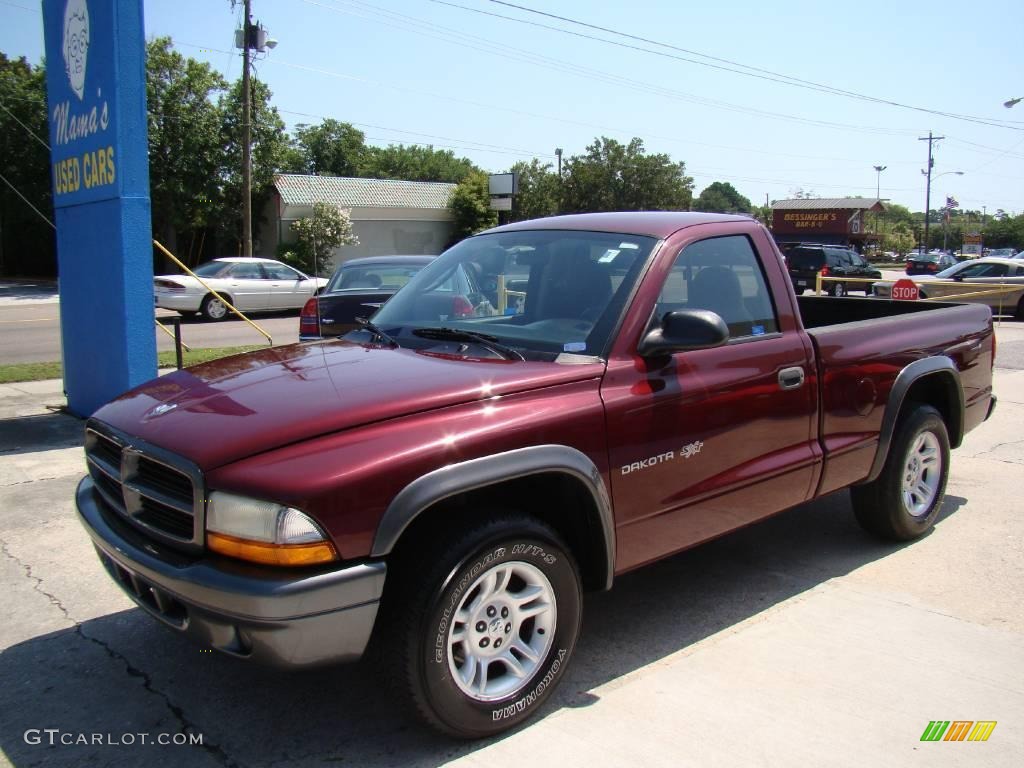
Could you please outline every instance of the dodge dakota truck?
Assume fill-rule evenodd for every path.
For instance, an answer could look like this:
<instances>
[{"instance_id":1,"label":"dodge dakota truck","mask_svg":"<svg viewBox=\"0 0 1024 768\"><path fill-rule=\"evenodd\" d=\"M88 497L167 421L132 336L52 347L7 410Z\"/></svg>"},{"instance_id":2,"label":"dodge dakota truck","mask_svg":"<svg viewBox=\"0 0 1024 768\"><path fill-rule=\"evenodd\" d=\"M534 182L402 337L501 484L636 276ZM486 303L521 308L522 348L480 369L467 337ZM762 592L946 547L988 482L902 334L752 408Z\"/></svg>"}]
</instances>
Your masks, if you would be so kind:
<instances>
[{"instance_id":1,"label":"dodge dakota truck","mask_svg":"<svg viewBox=\"0 0 1024 768\"><path fill-rule=\"evenodd\" d=\"M871 534L905 541L930 530L943 499L952 449L992 413L995 342L988 307L795 295L785 265L766 228L746 217L693 213L648 212L573 215L511 224L465 239L431 262L359 328L343 336L231 357L159 377L102 406L86 424L87 475L77 489L77 510L105 569L139 606L164 623L226 654L291 668L355 660L371 648L420 717L443 732L469 738L496 734L534 715L565 675L579 635L583 591L610 589L616 576L816 498L847 489L858 521ZM463 294L452 276L459 270L480 276L478 293Z\"/></svg>"}]
</instances>

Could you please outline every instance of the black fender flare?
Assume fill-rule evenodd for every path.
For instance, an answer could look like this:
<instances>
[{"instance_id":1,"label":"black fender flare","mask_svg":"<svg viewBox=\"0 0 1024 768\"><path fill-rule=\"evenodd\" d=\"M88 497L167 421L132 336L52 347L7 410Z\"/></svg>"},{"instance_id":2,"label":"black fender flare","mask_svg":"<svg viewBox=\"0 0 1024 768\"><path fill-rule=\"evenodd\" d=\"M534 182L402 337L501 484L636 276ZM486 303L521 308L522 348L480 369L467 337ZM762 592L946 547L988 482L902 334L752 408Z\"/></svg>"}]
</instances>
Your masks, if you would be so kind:
<instances>
[{"instance_id":1,"label":"black fender flare","mask_svg":"<svg viewBox=\"0 0 1024 768\"><path fill-rule=\"evenodd\" d=\"M604 545L605 570L606 576L604 588L610 589L613 579L616 553L614 517L610 497L598 469L585 454L569 446L550 444L517 449L448 465L432 471L416 479L400 491L389 504L377 528L371 551L371 557L383 557L390 553L406 529L419 514L434 504L457 494L482 488L501 482L541 473L563 473L581 481L592 496Z\"/></svg>"},{"instance_id":2,"label":"black fender flare","mask_svg":"<svg viewBox=\"0 0 1024 768\"><path fill-rule=\"evenodd\" d=\"M953 400L953 409L950 415L950 443L952 448L959 447L964 431L964 417L965 407L963 391L959 371L952 359L946 356L934 356L913 361L899 372L889 394L880 430L878 448L868 476L863 482L873 482L880 474L887 458L896 426L905 398L912 385L926 377L939 376L946 379L949 387L955 391L956 396Z\"/></svg>"}]
</instances>

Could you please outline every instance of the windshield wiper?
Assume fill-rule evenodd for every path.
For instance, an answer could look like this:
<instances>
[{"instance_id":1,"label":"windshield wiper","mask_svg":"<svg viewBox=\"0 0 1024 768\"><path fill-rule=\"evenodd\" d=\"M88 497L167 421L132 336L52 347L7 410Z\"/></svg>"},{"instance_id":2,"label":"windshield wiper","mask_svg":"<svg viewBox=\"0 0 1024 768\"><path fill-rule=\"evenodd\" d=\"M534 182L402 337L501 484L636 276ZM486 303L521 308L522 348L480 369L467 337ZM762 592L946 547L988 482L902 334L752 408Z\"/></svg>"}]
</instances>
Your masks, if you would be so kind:
<instances>
[{"instance_id":1,"label":"windshield wiper","mask_svg":"<svg viewBox=\"0 0 1024 768\"><path fill-rule=\"evenodd\" d=\"M399 342L388 334L378 326L368 319L364 317L355 317L356 322L373 335L373 337L382 341L392 348L400 348Z\"/></svg>"},{"instance_id":2,"label":"windshield wiper","mask_svg":"<svg viewBox=\"0 0 1024 768\"><path fill-rule=\"evenodd\" d=\"M525 357L518 351L500 343L497 337L477 332L444 327L438 328L417 328L412 331L413 335L426 339L469 342L474 342L506 359L516 359L524 361Z\"/></svg>"}]
</instances>

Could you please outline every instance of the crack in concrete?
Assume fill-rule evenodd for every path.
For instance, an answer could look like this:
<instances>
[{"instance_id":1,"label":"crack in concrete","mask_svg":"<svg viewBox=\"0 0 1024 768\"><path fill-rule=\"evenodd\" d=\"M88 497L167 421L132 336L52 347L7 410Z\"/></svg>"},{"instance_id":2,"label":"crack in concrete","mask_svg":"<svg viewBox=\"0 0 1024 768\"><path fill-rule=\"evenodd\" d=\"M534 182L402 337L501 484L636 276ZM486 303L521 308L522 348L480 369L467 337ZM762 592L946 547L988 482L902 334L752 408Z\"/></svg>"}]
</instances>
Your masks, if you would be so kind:
<instances>
[{"instance_id":1,"label":"crack in concrete","mask_svg":"<svg viewBox=\"0 0 1024 768\"><path fill-rule=\"evenodd\" d=\"M26 480L0 485L0 488L8 488L20 485L35 483L36 482L49 481L61 479L59 476L49 477L35 478L30 480Z\"/></svg>"},{"instance_id":2,"label":"crack in concrete","mask_svg":"<svg viewBox=\"0 0 1024 768\"><path fill-rule=\"evenodd\" d=\"M972 455L968 458L973 458L977 459L990 456L1000 449L1009 446L1013 446L1024 445L1024 440L1014 440L996 444L989 449ZM1019 465L1021 462L1012 460L995 458L991 459L1002 463L1006 463Z\"/></svg>"},{"instance_id":3,"label":"crack in concrete","mask_svg":"<svg viewBox=\"0 0 1024 768\"><path fill-rule=\"evenodd\" d=\"M244 768L241 764L230 757L223 748L216 744L208 743L202 732L185 714L182 708L174 703L167 694L155 687L149 674L134 666L127 657L102 640L84 633L80 622L73 618L67 608L60 599L43 588L43 580L33 573L31 564L24 562L11 552L6 541L0 538L0 552L24 570L26 577L34 582L33 589L47 598L49 602L61 612L67 622L71 624L77 636L100 647L111 658L123 664L128 675L141 680L144 690L160 698L178 723L178 733L203 735L202 743L197 745L222 765L232 768Z\"/></svg>"}]
</instances>

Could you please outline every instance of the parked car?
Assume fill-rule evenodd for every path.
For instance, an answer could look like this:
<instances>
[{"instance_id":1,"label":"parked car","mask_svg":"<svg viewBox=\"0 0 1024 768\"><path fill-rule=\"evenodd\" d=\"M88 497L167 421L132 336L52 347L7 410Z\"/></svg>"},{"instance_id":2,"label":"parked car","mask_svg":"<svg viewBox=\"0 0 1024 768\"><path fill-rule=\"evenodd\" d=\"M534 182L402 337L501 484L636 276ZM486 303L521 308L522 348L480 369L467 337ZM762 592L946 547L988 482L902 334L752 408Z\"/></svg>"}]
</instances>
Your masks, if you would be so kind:
<instances>
[{"instance_id":1,"label":"parked car","mask_svg":"<svg viewBox=\"0 0 1024 768\"><path fill-rule=\"evenodd\" d=\"M224 655L296 669L358 659L374 638L377 658L411 710L440 731L464 738L491 737L535 717L569 670L586 609L614 610L614 601L584 602L582 592L610 589L621 575L832 492L845 491L859 524L877 537L904 542L927 534L940 514L953 448L992 414L995 343L990 313L983 307L794 295L770 232L750 217L699 213L635 212L576 215L518 222L464 239L415 275L374 317L374 324L330 341L274 347L169 373L121 395L95 412L84 428L87 472L76 492L77 514L110 576L140 608L165 625ZM463 317L439 288L481 267L489 311ZM157 657L181 655L172 638L151 636L146 651Z\"/></svg>"},{"instance_id":2,"label":"parked car","mask_svg":"<svg viewBox=\"0 0 1024 768\"><path fill-rule=\"evenodd\" d=\"M428 255L361 257L345 262L337 269L322 292L306 301L300 314L299 335L301 340L310 340L330 336L339 336L357 327L356 317L369 317L398 290L437 256Z\"/></svg>"},{"instance_id":3,"label":"parked car","mask_svg":"<svg viewBox=\"0 0 1024 768\"><path fill-rule=\"evenodd\" d=\"M932 252L927 253L911 252L906 259L906 275L931 274L936 274L958 263L955 257L948 254Z\"/></svg>"},{"instance_id":4,"label":"parked car","mask_svg":"<svg viewBox=\"0 0 1024 768\"><path fill-rule=\"evenodd\" d=\"M1013 248L999 248L990 250L987 255L991 257L1006 258L1015 258L1019 256L1018 252Z\"/></svg>"},{"instance_id":5,"label":"parked car","mask_svg":"<svg viewBox=\"0 0 1024 768\"><path fill-rule=\"evenodd\" d=\"M843 277L881 279L881 272L871 267L868 261L853 249L841 246L810 244L801 243L787 251L786 258L790 277L797 295L801 294L809 288L813 290L816 285L816 276L820 273L822 277ZM862 291L866 294L871 294L871 283L827 281L823 283L823 290L833 296L844 296L851 291Z\"/></svg>"},{"instance_id":6,"label":"parked car","mask_svg":"<svg viewBox=\"0 0 1024 768\"><path fill-rule=\"evenodd\" d=\"M920 298L947 298L951 301L984 304L992 309L993 314L1014 314L1019 319L1024 320L1024 261L1005 258L986 257L959 263L935 275L917 275L912 278L918 287ZM954 285L941 285L939 281L949 281L977 286L977 290L983 290L985 286L1019 286L1019 290L1011 292L959 298L961 294L972 293L971 289ZM891 298L892 282L877 282L874 291L876 297Z\"/></svg>"},{"instance_id":7,"label":"parked car","mask_svg":"<svg viewBox=\"0 0 1024 768\"><path fill-rule=\"evenodd\" d=\"M256 312L298 309L328 282L325 278L311 277L281 262L263 258L227 257L212 260L193 270L207 285L242 312ZM198 313L209 320L222 320L229 312L229 308L205 286L192 276L187 275L162 275L154 278L155 303L157 307L174 310L183 313Z\"/></svg>"}]
</instances>

